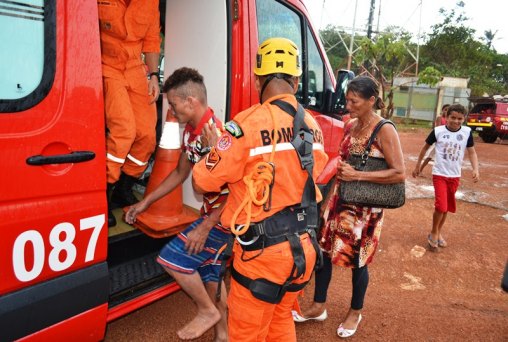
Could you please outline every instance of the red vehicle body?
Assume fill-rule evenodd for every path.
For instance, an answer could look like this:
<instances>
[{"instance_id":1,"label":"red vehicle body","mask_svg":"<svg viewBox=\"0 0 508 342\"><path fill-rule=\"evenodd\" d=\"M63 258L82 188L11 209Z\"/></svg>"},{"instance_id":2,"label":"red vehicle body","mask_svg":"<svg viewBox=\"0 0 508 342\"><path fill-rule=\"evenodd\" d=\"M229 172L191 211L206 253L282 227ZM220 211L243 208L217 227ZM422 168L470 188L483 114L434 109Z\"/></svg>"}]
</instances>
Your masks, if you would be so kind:
<instances>
[{"instance_id":1,"label":"red vehicle body","mask_svg":"<svg viewBox=\"0 0 508 342\"><path fill-rule=\"evenodd\" d=\"M471 127L473 131L477 132L484 142L489 143L494 143L498 137L503 140L508 138L508 97L496 96L491 97L480 97L470 98L470 102L474 105L467 116L467 126Z\"/></svg>"},{"instance_id":2,"label":"red vehicle body","mask_svg":"<svg viewBox=\"0 0 508 342\"><path fill-rule=\"evenodd\" d=\"M0 14L0 39L8 45L1 54L0 61L5 65L0 83L0 159L3 165L0 192L0 340L64 340L74 338L95 341L103 339L107 322L148 304L179 289L173 280L155 264L154 257L168 239L153 239L134 229L114 234L106 225L105 133L97 4L95 0L68 1L62 0L37 0L25 5L22 1L6 5L7 9ZM251 71L259 42L271 36L283 36L295 40L302 53L303 76L297 99L315 115L322 128L326 142L325 149L332 158L320 181L324 186L335 172L335 161L344 123L337 119L344 106L343 92L347 83L340 80L338 88L326 55L302 1L250 0L169 0L160 2L162 25L165 34L165 76L180 66L196 67L205 77L210 104L222 120L227 121L240 111L259 101ZM190 186L184 186L184 203L197 208ZM340 77L347 81L353 74L341 71Z\"/></svg>"}]
</instances>

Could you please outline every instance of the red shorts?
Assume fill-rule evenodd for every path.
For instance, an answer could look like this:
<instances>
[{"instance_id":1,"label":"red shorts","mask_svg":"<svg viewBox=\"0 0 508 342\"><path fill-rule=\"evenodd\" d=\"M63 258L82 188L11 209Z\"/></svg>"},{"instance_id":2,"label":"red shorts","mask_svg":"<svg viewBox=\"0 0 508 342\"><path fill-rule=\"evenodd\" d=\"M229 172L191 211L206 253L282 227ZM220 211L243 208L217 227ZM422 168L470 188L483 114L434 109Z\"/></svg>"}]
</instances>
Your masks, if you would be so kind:
<instances>
[{"instance_id":1,"label":"red shorts","mask_svg":"<svg viewBox=\"0 0 508 342\"><path fill-rule=\"evenodd\" d=\"M456 203L455 194L457 190L459 185L460 177L448 177L433 175L433 182L435 194L435 209L440 212L449 212L456 213Z\"/></svg>"}]
</instances>

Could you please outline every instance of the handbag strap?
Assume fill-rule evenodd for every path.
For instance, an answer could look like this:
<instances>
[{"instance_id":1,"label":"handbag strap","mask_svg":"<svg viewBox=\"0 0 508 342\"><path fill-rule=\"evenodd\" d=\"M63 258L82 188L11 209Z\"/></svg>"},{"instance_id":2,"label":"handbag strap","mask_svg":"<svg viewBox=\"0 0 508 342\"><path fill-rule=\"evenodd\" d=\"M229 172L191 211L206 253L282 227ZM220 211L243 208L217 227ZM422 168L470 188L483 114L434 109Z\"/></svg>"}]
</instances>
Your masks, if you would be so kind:
<instances>
[{"instance_id":1,"label":"handbag strap","mask_svg":"<svg viewBox=\"0 0 508 342\"><path fill-rule=\"evenodd\" d=\"M368 159L368 156L371 150L371 147L376 137L378 132L379 132L383 125L388 124L392 124L395 128L395 124L391 121L386 119L381 119L375 127L370 138L369 139L364 151L362 155L362 160L360 165L363 169Z\"/></svg>"}]
</instances>

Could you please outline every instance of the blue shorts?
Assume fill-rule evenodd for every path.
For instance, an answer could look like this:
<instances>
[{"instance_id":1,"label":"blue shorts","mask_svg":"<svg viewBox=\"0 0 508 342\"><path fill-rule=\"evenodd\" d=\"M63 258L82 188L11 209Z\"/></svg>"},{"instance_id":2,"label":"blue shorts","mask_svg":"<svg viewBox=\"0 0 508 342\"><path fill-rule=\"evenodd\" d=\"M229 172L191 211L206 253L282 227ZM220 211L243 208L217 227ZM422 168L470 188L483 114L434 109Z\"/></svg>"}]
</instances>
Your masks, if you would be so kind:
<instances>
[{"instance_id":1,"label":"blue shorts","mask_svg":"<svg viewBox=\"0 0 508 342\"><path fill-rule=\"evenodd\" d=\"M214 264L214 262L217 252L227 241L231 233L219 225L215 226L211 229L204 248L200 253L189 255L185 248L185 244L187 240L187 234L198 226L203 220L203 218L199 218L162 248L158 257L157 262L167 269L181 273L188 274L192 274L198 271L204 283L211 282L218 282L221 263L220 256Z\"/></svg>"}]
</instances>

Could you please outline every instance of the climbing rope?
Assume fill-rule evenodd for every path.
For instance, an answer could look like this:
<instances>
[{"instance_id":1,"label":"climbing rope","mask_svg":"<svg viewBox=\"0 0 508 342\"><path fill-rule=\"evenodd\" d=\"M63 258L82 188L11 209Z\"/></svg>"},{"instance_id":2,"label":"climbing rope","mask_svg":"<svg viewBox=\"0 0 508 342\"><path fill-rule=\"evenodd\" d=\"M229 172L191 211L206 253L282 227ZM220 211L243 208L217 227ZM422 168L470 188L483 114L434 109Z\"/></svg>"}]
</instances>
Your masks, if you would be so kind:
<instances>
[{"instance_id":1,"label":"climbing rope","mask_svg":"<svg viewBox=\"0 0 508 342\"><path fill-rule=\"evenodd\" d=\"M274 112L270 103L265 102L262 106L266 106L271 115L274 128L274 137L272 140L272 150L269 158L269 162L263 161L257 163L253 171L249 174L243 177L243 181L247 188L243 201L236 210L233 215L230 223L231 231L237 238L246 233L249 228L252 218L260 214L265 204L270 200L271 192L271 186L273 186L275 169L274 158L275 157L278 128L276 117ZM243 210L246 214L246 220L244 224L236 226L236 221ZM217 261L218 257L226 248L228 244L225 244L217 251L214 263ZM273 100L284 98L286 95L279 95ZM253 213L253 205L258 207Z\"/></svg>"},{"instance_id":2,"label":"climbing rope","mask_svg":"<svg viewBox=\"0 0 508 342\"><path fill-rule=\"evenodd\" d=\"M274 112L270 103L265 102L262 106L266 106L270 113L272 118L274 132L274 136L272 140L272 150L269 158L269 162L263 161L257 163L253 171L249 174L243 177L243 181L247 188L243 201L233 214L230 225L232 233L238 237L246 233L249 228L252 218L260 214L265 204L271 200L271 188L273 185L275 173L274 157L275 157L278 128L276 117ZM244 211L246 215L245 223L237 226L236 222L238 217ZM284 98L284 94L272 99L273 100ZM257 207L253 212L253 206Z\"/></svg>"}]
</instances>

